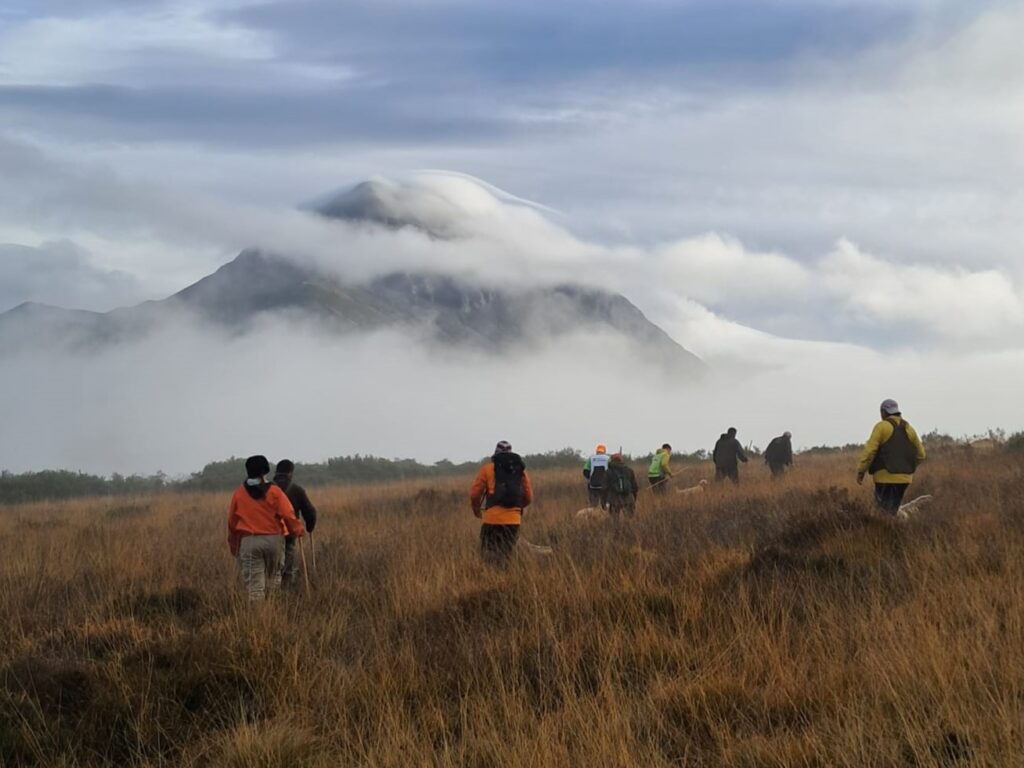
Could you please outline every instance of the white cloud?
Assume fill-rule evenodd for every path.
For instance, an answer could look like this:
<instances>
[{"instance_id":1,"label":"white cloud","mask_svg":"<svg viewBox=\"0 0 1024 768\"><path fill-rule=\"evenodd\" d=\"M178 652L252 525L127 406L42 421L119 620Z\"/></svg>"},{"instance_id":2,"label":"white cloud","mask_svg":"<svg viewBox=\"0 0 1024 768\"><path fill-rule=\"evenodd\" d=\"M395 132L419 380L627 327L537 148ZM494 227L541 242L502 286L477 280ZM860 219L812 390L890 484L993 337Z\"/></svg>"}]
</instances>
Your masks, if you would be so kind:
<instances>
[{"instance_id":1,"label":"white cloud","mask_svg":"<svg viewBox=\"0 0 1024 768\"><path fill-rule=\"evenodd\" d=\"M36 86L111 85L134 87L214 83L225 86L256 82L266 85L272 82L331 82L350 78L350 70L285 58L271 34L225 21L213 11L224 10L208 3L175 1L135 7L129 4L96 15L30 17L0 29L0 85Z\"/></svg>"},{"instance_id":2,"label":"white cloud","mask_svg":"<svg viewBox=\"0 0 1024 768\"><path fill-rule=\"evenodd\" d=\"M658 263L658 271L671 279L674 285L689 297L706 304L725 306L754 302L758 304L783 305L790 300L806 297L811 287L812 275L807 268L790 258L778 253L764 253L748 250L737 239L713 233L678 241L654 249L654 257Z\"/></svg>"},{"instance_id":3,"label":"white cloud","mask_svg":"<svg viewBox=\"0 0 1024 768\"><path fill-rule=\"evenodd\" d=\"M898 339L913 334L955 341L994 341L1018 346L1024 325L1024 295L1008 276L998 270L970 271L962 268L940 269L928 266L896 264L862 252L853 244L844 240L821 264L822 283L854 321L877 327L884 334L886 329L893 328Z\"/></svg>"},{"instance_id":4,"label":"white cloud","mask_svg":"<svg viewBox=\"0 0 1024 768\"><path fill-rule=\"evenodd\" d=\"M833 341L873 339L884 347L921 340L933 344L973 342L988 346L1017 345L1024 318L1021 290L1013 275L999 270L906 263L871 255L844 239L821 259L799 261L783 254L746 248L739 240L714 233L650 246L608 245L573 235L547 212L462 175L431 172L396 181L383 180L378 188L398 218L413 218L458 236L436 241L411 228L393 230L335 221L295 209L232 203L213 196L185 195L171 188L123 180L98 168L61 163L30 153L28 159L11 149L12 159L0 159L20 184L7 195L0 189L0 235L5 216L13 226L34 219L103 254L100 268L145 274L147 295L172 292L212 271L243 247L252 246L314 262L348 280L360 281L393 271L442 271L500 285L581 282L625 294L661 325L706 329L692 321L691 309L711 308L716 315L784 335ZM701 340L684 334L682 343L699 348Z\"/></svg>"}]
</instances>

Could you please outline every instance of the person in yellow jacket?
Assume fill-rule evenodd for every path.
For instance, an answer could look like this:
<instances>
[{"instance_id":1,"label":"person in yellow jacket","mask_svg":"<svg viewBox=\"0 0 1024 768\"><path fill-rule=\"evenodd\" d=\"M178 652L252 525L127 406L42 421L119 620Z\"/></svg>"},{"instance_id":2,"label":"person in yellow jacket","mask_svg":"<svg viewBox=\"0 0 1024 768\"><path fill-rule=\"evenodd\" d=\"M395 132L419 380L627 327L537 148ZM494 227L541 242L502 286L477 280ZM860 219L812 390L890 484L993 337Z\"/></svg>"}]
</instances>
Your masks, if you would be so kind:
<instances>
[{"instance_id":1,"label":"person in yellow jacket","mask_svg":"<svg viewBox=\"0 0 1024 768\"><path fill-rule=\"evenodd\" d=\"M862 484L866 474L872 474L874 482L874 496L877 506L888 514L896 515L906 491L918 466L926 457L925 449L918 435L912 426L902 418L899 406L895 400L887 399L881 403L880 410L881 419L874 427L861 455L857 470L857 483Z\"/></svg>"}]
</instances>

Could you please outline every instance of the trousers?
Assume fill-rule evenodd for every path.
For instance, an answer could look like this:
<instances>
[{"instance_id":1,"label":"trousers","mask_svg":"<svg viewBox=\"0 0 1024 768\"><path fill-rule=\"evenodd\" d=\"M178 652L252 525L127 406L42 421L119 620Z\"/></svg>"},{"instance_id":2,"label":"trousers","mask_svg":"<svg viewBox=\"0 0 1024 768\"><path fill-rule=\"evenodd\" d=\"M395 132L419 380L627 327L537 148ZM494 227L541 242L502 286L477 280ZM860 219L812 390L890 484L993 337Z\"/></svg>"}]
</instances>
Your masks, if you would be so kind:
<instances>
[{"instance_id":1,"label":"trousers","mask_svg":"<svg viewBox=\"0 0 1024 768\"><path fill-rule=\"evenodd\" d=\"M252 602L264 600L268 593L280 587L284 537L280 535L247 535L242 538L239 546L238 563L249 601Z\"/></svg>"},{"instance_id":2,"label":"trousers","mask_svg":"<svg viewBox=\"0 0 1024 768\"><path fill-rule=\"evenodd\" d=\"M498 525L485 523L481 527L480 537L481 543L481 556L485 563L501 568L506 568L513 551L519 534L519 525Z\"/></svg>"},{"instance_id":3,"label":"trousers","mask_svg":"<svg viewBox=\"0 0 1024 768\"><path fill-rule=\"evenodd\" d=\"M907 483L875 483L874 488L874 496L876 505L883 511L891 515L896 515L908 487Z\"/></svg>"}]
</instances>

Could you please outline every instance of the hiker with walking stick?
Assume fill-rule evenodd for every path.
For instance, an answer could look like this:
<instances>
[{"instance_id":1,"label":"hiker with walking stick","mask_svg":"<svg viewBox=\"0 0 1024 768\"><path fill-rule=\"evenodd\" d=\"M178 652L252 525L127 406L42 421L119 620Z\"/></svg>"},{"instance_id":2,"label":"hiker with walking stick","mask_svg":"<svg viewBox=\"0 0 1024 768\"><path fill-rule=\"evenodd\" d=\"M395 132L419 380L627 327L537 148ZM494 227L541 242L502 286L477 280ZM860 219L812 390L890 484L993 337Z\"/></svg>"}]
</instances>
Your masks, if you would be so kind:
<instances>
[{"instance_id":1,"label":"hiker with walking stick","mask_svg":"<svg viewBox=\"0 0 1024 768\"><path fill-rule=\"evenodd\" d=\"M268 592L280 586L285 533L295 537L304 536L302 522L296 517L289 499L281 489L267 481L266 476L270 471L270 465L265 456L256 455L248 458L245 463L247 479L234 493L229 506L228 529L228 541L231 554L236 557L250 602L264 600Z\"/></svg>"},{"instance_id":2,"label":"hiker with walking stick","mask_svg":"<svg viewBox=\"0 0 1024 768\"><path fill-rule=\"evenodd\" d=\"M669 466L672 450L670 444L665 443L655 453L650 464L648 474L648 480L653 493L657 494L661 494L666 491L669 479L673 476Z\"/></svg>"},{"instance_id":3,"label":"hiker with walking stick","mask_svg":"<svg viewBox=\"0 0 1024 768\"><path fill-rule=\"evenodd\" d=\"M295 465L291 460L283 459L277 463L273 483L286 493L297 517L301 520L306 532L310 535L310 541L312 549L312 535L317 523L317 511L303 487L293 481ZM295 536L289 535L285 539L284 561L282 573L282 588L294 590L298 588L298 575L300 563L305 564L298 550L301 544ZM315 549L313 549L312 559L315 570Z\"/></svg>"}]
</instances>

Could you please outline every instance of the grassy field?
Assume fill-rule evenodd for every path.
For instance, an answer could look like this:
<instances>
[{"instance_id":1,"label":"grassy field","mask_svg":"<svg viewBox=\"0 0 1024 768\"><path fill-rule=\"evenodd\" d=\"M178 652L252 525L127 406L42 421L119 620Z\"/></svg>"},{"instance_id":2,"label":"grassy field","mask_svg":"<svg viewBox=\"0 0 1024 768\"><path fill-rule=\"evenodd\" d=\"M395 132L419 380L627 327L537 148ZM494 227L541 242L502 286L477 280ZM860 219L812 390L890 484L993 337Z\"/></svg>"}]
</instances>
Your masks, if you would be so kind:
<instances>
[{"instance_id":1,"label":"grassy field","mask_svg":"<svg viewBox=\"0 0 1024 768\"><path fill-rule=\"evenodd\" d=\"M524 537L555 548L547 559L521 553L509 572L493 572L478 563L478 526L463 496L471 478L437 484L319 490L318 566L312 597L286 596L252 608L245 604L225 541L226 495L179 495L0 508L0 617L0 764L7 766L340 766L876 766L1021 765L1024 757L1024 464L1008 455L991 458L938 457L923 468L913 490L935 494L937 500L907 524L879 518L869 506L869 489L854 485L852 456L807 460L783 483L770 483L762 466L750 467L740 487L715 488L699 497L669 496L657 506L646 492L636 521L576 520L585 497L575 472L535 476L537 499L523 526ZM694 485L708 467L687 469L681 484Z\"/></svg>"}]
</instances>

